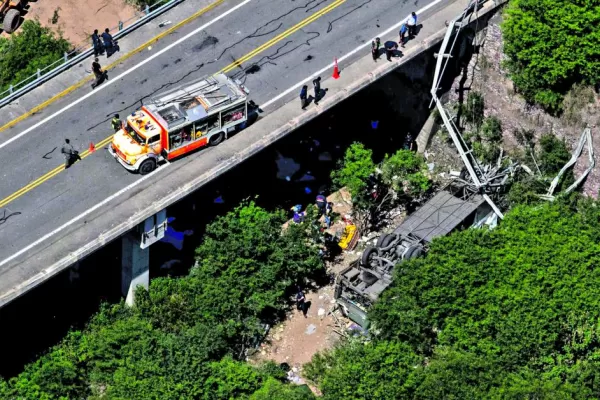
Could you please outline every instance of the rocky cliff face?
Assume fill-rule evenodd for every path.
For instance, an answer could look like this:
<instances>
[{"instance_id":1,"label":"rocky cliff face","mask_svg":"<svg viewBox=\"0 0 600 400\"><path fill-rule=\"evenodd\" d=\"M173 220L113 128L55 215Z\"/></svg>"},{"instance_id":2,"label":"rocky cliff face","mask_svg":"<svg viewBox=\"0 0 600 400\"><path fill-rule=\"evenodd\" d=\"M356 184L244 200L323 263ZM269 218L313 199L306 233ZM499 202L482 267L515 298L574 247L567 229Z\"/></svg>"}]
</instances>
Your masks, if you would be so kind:
<instances>
[{"instance_id":1,"label":"rocky cliff face","mask_svg":"<svg viewBox=\"0 0 600 400\"><path fill-rule=\"evenodd\" d=\"M545 133L552 133L560 138L564 138L571 150L576 146L586 124L592 129L597 166L592 172L583 186L584 193L597 198L600 187L600 139L599 135L600 115L600 98L593 89L584 87L574 88L565 101L565 112L559 117L550 116L538 107L526 103L515 90L506 70L501 66L505 56L502 50L503 42L500 26L503 14L497 13L476 37L476 50L462 76L456 77L452 89L447 93L448 108L452 108L452 104L466 100L469 91L478 91L483 95L485 102L485 116L495 116L501 120L503 129L503 146L505 153L514 154L523 150L515 135L520 128L535 131L535 140ZM588 166L587 152L585 149L574 169L575 176L579 176ZM530 158L524 160L533 168L533 163Z\"/></svg>"}]
</instances>

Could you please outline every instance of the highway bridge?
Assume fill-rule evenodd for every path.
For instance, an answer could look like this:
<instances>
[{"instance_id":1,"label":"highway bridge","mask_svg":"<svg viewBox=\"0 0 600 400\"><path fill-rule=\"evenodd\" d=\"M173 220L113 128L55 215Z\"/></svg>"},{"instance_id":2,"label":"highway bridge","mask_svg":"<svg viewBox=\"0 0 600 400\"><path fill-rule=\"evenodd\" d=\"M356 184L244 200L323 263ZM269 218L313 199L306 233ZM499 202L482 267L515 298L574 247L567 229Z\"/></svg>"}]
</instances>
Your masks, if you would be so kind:
<instances>
[{"instance_id":1,"label":"highway bridge","mask_svg":"<svg viewBox=\"0 0 600 400\"><path fill-rule=\"evenodd\" d=\"M131 53L110 71L110 80L93 91L88 84L78 86L40 108L12 122L4 121L0 138L0 307L113 240L121 238L129 243L124 249L123 289L126 294L137 283L147 286L147 251L140 248L139 224L151 227L153 221L162 221L161 211L257 152L437 43L444 37L447 22L457 16L469 4L469 0L418 0L414 1L370 0L234 0L209 3L205 0L189 0L185 3L197 4L197 17L154 43L150 48ZM144 100L167 88L219 72L240 79L250 91L250 97L263 109L259 121L219 145L163 165L151 174L142 176L128 172L105 151L111 136L110 119L115 112L124 116L140 107ZM402 56L387 62L384 55L375 63L369 52L372 38L397 41L400 24L412 11L416 11L422 27L416 38L407 44ZM299 89L317 76L323 76L322 87L330 89L319 105L312 104L304 111L300 109ZM65 171L60 149L67 137L82 154L82 160ZM471 18L475 19L496 7L496 1L489 1ZM341 77L335 80L330 77L335 57L341 69ZM92 153L86 150L92 141L98 149Z\"/></svg>"}]
</instances>

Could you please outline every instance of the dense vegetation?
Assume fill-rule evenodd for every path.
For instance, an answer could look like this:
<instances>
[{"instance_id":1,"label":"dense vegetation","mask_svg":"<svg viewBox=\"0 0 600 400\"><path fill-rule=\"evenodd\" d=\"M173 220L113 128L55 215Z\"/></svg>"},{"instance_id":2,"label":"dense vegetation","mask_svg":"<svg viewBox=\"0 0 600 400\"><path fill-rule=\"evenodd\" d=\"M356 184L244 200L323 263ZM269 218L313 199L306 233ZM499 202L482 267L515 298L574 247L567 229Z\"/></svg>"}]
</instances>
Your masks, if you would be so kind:
<instances>
[{"instance_id":1,"label":"dense vegetation","mask_svg":"<svg viewBox=\"0 0 600 400\"><path fill-rule=\"evenodd\" d=\"M0 37L0 92L8 89L10 84L15 84L35 74L38 69L42 69L54 62L61 59L65 53L71 48L71 44L61 37L57 37L49 28L42 27L38 20L26 20L22 25L17 32L8 37Z\"/></svg>"},{"instance_id":2,"label":"dense vegetation","mask_svg":"<svg viewBox=\"0 0 600 400\"><path fill-rule=\"evenodd\" d=\"M492 231L469 230L435 240L427 257L413 261L405 267L369 314L375 326L373 340L366 344L351 342L334 351L317 356L307 368L307 375L321 387L325 399L357 398L366 399L525 399L599 398L600 345L598 325L600 321L600 294L596 289L600 281L599 211L596 202L581 201L576 208L561 204L515 208L501 225Z\"/></svg>"},{"instance_id":3,"label":"dense vegetation","mask_svg":"<svg viewBox=\"0 0 600 400\"><path fill-rule=\"evenodd\" d=\"M346 151L336 170L332 171L331 176L333 183L339 188L346 187L352 196L353 208L355 220L363 231L377 228L385 212L390 209L399 205L406 205L419 200L432 188L432 183L427 174L425 161L423 157L410 150L399 150L392 155L386 155L380 163L376 164L373 159L373 153L361 143L353 143Z\"/></svg>"},{"instance_id":4,"label":"dense vegetation","mask_svg":"<svg viewBox=\"0 0 600 400\"><path fill-rule=\"evenodd\" d=\"M504 51L508 58L507 65L512 79L519 92L528 100L539 104L553 112L561 112L564 94L575 84L582 83L593 85L599 83L600 69L599 55L600 43L600 13L597 1L545 0L511 0L506 8L505 19L502 27L505 44Z\"/></svg>"},{"instance_id":5,"label":"dense vegetation","mask_svg":"<svg viewBox=\"0 0 600 400\"><path fill-rule=\"evenodd\" d=\"M280 212L271 213L248 202L207 226L204 241L197 250L198 265L184 278L161 278L152 280L149 291L137 290L135 308L129 308L121 304L103 307L83 332L72 332L64 341L8 382L0 382L0 399L39 399L101 399L218 399L241 398L279 400L313 398L301 388L284 384L285 373L273 364L256 367L240 361L264 331L263 323L275 321L288 306L287 301L296 285L321 274L324 269L316 246L309 241L303 225L294 225L282 232L285 215Z\"/></svg>"}]
</instances>

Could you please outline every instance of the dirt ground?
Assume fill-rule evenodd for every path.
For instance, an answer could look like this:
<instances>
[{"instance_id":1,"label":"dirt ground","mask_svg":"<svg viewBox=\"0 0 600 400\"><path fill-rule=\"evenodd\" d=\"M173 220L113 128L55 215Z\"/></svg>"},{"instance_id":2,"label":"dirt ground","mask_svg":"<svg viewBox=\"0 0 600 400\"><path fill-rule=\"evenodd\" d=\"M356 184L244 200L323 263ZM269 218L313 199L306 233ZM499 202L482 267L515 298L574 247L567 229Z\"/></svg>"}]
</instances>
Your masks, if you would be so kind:
<instances>
[{"instance_id":1,"label":"dirt ground","mask_svg":"<svg viewBox=\"0 0 600 400\"><path fill-rule=\"evenodd\" d=\"M489 24L478 38L482 44L479 50L479 54L475 54L471 60L464 85L466 98L470 89L482 93L485 103L485 116L496 116L502 121L504 150L509 152L523 147L518 144L515 134L516 129L530 129L534 131L536 140L543 134L552 133L566 141L571 150L576 147L586 122L591 128L596 165L583 185L583 192L587 195L597 198L600 187L600 171L598 167L600 150L600 142L598 125L600 121L600 98L596 96L595 101L581 108L576 122L567 122L564 117L560 118L550 116L538 107L527 104L523 98L515 93L513 85L501 65L506 56L502 52L503 44L500 26L502 14L498 13L491 19ZM449 152L446 158L458 161L454 148L445 143L443 134L434 136L431 142L430 152L438 153ZM589 165L587 149L585 148L573 170L577 178ZM448 95L449 104L457 102L459 97L459 88L460 76L455 81L452 89ZM534 170L534 165L531 160L528 165Z\"/></svg>"},{"instance_id":2,"label":"dirt ground","mask_svg":"<svg viewBox=\"0 0 600 400\"><path fill-rule=\"evenodd\" d=\"M122 0L101 0L97 2L92 2L85 0L39 0L28 3L29 9L24 19L38 19L43 26L49 27L58 33L62 33L63 37L67 39L77 47L85 41L90 41L89 37L95 28L101 32L107 27L114 33L117 29L119 21L123 21L127 26L129 20L136 15L136 9Z\"/></svg>"},{"instance_id":3,"label":"dirt ground","mask_svg":"<svg viewBox=\"0 0 600 400\"><path fill-rule=\"evenodd\" d=\"M298 384L306 383L302 377L302 367L318 352L331 348L340 340L341 334L352 327L353 323L342 316L339 311L335 311L334 287L333 283L322 287L315 291L305 293L306 298L310 305L305 318L301 311L295 310L289 313L287 320L272 328L266 340L261 346L253 361L271 360L279 364L287 363L290 367L289 379ZM351 209L349 193L343 191L334 193L328 197L328 201L333 202L333 212L343 217L349 216ZM333 262L327 265L328 273L334 275L344 268L359 255L359 250L355 249L343 253ZM344 231L345 222L340 219L327 230L334 235L339 235ZM315 391L315 387L310 387Z\"/></svg>"}]
</instances>

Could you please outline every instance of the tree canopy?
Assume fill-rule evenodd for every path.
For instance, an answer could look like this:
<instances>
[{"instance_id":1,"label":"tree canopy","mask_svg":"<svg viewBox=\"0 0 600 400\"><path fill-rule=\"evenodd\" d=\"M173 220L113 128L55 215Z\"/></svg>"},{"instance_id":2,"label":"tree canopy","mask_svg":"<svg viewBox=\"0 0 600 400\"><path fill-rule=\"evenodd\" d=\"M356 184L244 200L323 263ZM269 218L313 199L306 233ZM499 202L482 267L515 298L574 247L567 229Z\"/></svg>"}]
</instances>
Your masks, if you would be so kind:
<instances>
[{"instance_id":1,"label":"tree canopy","mask_svg":"<svg viewBox=\"0 0 600 400\"><path fill-rule=\"evenodd\" d=\"M352 196L353 210L357 224L365 230L377 227L384 212L396 206L417 201L432 187L432 182L425 173L426 167L424 158L410 150L399 150L391 155L386 155L380 163L376 164L373 159L373 153L362 144L357 142L350 145L345 154L344 159L339 162L338 168L331 173L333 183L338 187L346 187Z\"/></svg>"},{"instance_id":2,"label":"tree canopy","mask_svg":"<svg viewBox=\"0 0 600 400\"><path fill-rule=\"evenodd\" d=\"M57 37L50 29L40 25L39 21L27 19L22 25L19 31L9 37L0 37L0 91L7 90L10 84L15 84L26 79L37 72L38 68L42 69L54 62L61 59L65 53L72 47L70 43L61 37Z\"/></svg>"},{"instance_id":3,"label":"tree canopy","mask_svg":"<svg viewBox=\"0 0 600 400\"><path fill-rule=\"evenodd\" d=\"M596 84L600 75L600 13L598 1L545 0L511 0L507 6L502 27L504 42L504 51L508 58L506 65L516 87L528 101L535 102L552 111L560 111L564 94L576 83Z\"/></svg>"},{"instance_id":4,"label":"tree canopy","mask_svg":"<svg viewBox=\"0 0 600 400\"><path fill-rule=\"evenodd\" d=\"M312 399L314 395L303 388L285 383L285 373L277 366L268 364L256 367L241 361L264 330L262 323L276 321L287 306L287 300L296 283L323 273L323 264L303 225L294 225L282 231L286 218L283 212L268 212L249 201L208 225L203 241L197 250L197 266L184 278L158 278L151 282L149 291L136 290L136 307L130 308L122 304L104 306L92 319L85 330L71 332L61 343L30 365L18 376L6 381L0 381L0 398L37 399L224 399L288 399L301 400Z\"/></svg>"},{"instance_id":5,"label":"tree canopy","mask_svg":"<svg viewBox=\"0 0 600 400\"><path fill-rule=\"evenodd\" d=\"M319 384L326 399L349 398L371 399L384 398L431 399L523 399L599 398L598 364L600 359L600 294L596 289L600 281L599 210L596 202L580 200L575 206L560 203L531 207L516 207L495 230L467 230L434 240L426 257L408 262L369 312L372 323L372 344L350 343L314 358L308 370L312 380ZM371 388L353 397L346 396L346 387ZM387 384L386 396L378 397L373 393Z\"/></svg>"}]
</instances>

